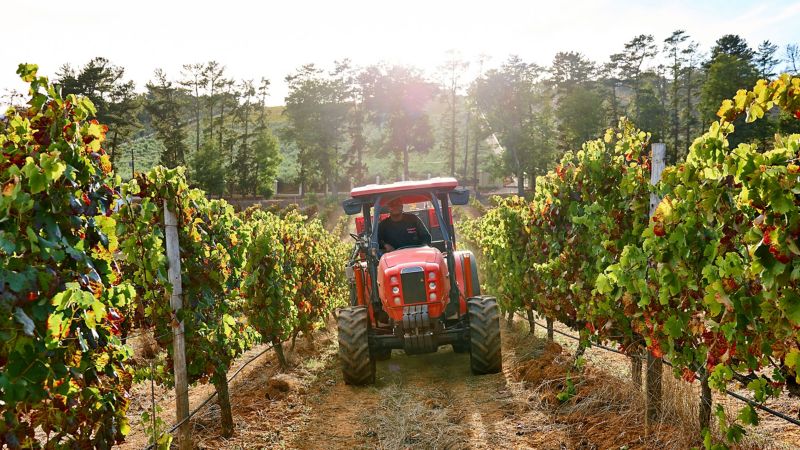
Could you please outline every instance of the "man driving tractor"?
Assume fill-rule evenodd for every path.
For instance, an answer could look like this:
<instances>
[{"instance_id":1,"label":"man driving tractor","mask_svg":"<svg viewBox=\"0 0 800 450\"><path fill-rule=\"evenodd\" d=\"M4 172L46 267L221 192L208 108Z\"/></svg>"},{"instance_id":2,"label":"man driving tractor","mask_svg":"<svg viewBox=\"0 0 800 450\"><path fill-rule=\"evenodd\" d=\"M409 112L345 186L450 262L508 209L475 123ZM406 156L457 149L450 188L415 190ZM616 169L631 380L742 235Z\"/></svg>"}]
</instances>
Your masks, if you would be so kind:
<instances>
[{"instance_id":1,"label":"man driving tractor","mask_svg":"<svg viewBox=\"0 0 800 450\"><path fill-rule=\"evenodd\" d=\"M418 217L412 214L404 214L402 200L398 197L387 203L387 208L390 216L381 221L378 226L378 239L380 246L384 248L387 253L403 247L419 245L431 245L431 236L424 224Z\"/></svg>"}]
</instances>

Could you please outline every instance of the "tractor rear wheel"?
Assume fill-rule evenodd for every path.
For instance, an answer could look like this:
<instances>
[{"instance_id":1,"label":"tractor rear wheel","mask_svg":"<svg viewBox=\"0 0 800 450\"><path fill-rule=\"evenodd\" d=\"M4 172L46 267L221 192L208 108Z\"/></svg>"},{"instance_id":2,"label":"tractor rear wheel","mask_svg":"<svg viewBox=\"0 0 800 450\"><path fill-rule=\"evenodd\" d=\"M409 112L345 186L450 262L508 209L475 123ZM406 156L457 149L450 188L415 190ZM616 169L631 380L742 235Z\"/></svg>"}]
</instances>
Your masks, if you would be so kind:
<instances>
[{"instance_id":1,"label":"tractor rear wheel","mask_svg":"<svg viewBox=\"0 0 800 450\"><path fill-rule=\"evenodd\" d=\"M471 342L470 351L470 360L472 372L476 374L488 374L497 373L502 370L501 337L499 318L499 309L495 298L490 296L480 296L467 299L467 312L470 329Z\"/></svg>"},{"instance_id":2,"label":"tractor rear wheel","mask_svg":"<svg viewBox=\"0 0 800 450\"><path fill-rule=\"evenodd\" d=\"M353 306L342 308L338 313L338 331L339 357L341 364L343 377L346 384L357 385L370 384L374 382L376 365L374 359L370 357L369 344L368 340L370 325L368 308L364 306Z\"/></svg>"}]
</instances>

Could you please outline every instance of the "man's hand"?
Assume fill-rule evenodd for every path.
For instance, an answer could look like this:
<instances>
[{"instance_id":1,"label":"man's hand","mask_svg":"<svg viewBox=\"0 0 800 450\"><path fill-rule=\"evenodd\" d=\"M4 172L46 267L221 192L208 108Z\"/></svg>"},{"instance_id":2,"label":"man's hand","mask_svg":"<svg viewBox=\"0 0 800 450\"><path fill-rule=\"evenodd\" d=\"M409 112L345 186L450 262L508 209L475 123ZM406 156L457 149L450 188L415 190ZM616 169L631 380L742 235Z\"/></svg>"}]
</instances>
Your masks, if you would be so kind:
<instances>
[{"instance_id":1,"label":"man's hand","mask_svg":"<svg viewBox=\"0 0 800 450\"><path fill-rule=\"evenodd\" d=\"M394 247L387 243L385 245L384 243L385 250L388 252L394 251L395 249Z\"/></svg>"}]
</instances>

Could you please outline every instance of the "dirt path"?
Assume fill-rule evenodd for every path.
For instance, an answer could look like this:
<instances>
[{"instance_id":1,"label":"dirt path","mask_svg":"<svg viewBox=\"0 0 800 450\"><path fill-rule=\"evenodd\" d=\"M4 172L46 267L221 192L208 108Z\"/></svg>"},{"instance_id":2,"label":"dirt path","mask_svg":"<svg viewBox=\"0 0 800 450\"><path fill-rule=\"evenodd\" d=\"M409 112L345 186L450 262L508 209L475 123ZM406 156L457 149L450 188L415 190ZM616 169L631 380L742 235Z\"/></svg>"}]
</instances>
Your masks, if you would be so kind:
<instances>
[{"instance_id":1,"label":"dirt path","mask_svg":"<svg viewBox=\"0 0 800 450\"><path fill-rule=\"evenodd\" d=\"M455 353L447 346L430 355L408 356L395 349L390 360L377 362L376 384L368 387L354 387L343 384L335 353L330 351L324 372L311 387L306 404L307 418L289 447L306 450L339 449L475 449L604 450L609 449L652 450L683 449L700 444L692 439L700 434L696 428L696 386L677 381L665 373L665 418L649 438L645 437L643 422L644 394L630 386L629 367L625 358L595 349L586 351L587 362L581 379L573 377L578 393L570 402L561 402L555 396L565 390L575 345L559 338L552 344L544 338L544 329L538 328L536 337L527 333L527 324L518 319L510 326L503 320L503 373L474 377L469 370L469 355ZM733 450L777 449L784 450L797 448L800 442L790 430L775 427L772 421L765 420L766 427L748 428L748 439Z\"/></svg>"},{"instance_id":2,"label":"dirt path","mask_svg":"<svg viewBox=\"0 0 800 450\"><path fill-rule=\"evenodd\" d=\"M456 354L448 347L442 347L437 353L417 356L407 356L397 349L390 360L378 362L375 385L368 387L354 387L343 384L339 373L335 371L312 401L313 409L308 429L301 433L298 449L436 448L513 449L524 443L530 443L505 410L512 380L510 371L488 376L472 376L469 366L469 354Z\"/></svg>"}]
</instances>

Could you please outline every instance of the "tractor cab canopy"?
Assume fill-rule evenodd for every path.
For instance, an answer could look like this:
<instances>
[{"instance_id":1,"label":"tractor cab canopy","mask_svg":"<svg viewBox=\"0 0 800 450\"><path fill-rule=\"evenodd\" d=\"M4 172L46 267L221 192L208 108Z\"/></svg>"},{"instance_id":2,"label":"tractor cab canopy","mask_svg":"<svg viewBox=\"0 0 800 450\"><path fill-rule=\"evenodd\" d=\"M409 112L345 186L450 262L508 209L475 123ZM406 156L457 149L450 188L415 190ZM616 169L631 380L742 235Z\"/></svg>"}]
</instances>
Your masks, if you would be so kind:
<instances>
[{"instance_id":1,"label":"tractor cab canopy","mask_svg":"<svg viewBox=\"0 0 800 450\"><path fill-rule=\"evenodd\" d=\"M351 191L351 199L343 201L343 207L346 213L350 215L362 213L363 217L356 218L356 227L359 234L365 231L368 236L377 233L377 224L389 214L381 208L393 199L400 198L403 204L431 202L431 209L405 211L416 216L425 224L431 234L433 246L446 252L446 242L451 241L453 235L452 216L449 203L457 205L467 204L469 199L469 191L465 189L456 189L458 184L457 180L453 178L433 178L425 181L406 181L383 185L371 185L355 188ZM371 236L373 243L376 236Z\"/></svg>"},{"instance_id":2,"label":"tractor cab canopy","mask_svg":"<svg viewBox=\"0 0 800 450\"><path fill-rule=\"evenodd\" d=\"M459 205L467 204L469 199L469 192L465 189L457 189L458 183L455 178L437 178L421 181L405 181L382 185L373 184L355 188L351 192L351 198L343 202L344 211L350 215L362 212L362 205L374 206L377 199L380 207L399 196L404 204L430 201L431 192L440 198L442 194L448 195L452 204Z\"/></svg>"}]
</instances>

